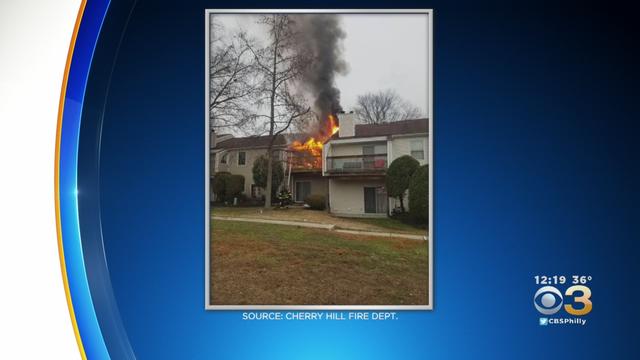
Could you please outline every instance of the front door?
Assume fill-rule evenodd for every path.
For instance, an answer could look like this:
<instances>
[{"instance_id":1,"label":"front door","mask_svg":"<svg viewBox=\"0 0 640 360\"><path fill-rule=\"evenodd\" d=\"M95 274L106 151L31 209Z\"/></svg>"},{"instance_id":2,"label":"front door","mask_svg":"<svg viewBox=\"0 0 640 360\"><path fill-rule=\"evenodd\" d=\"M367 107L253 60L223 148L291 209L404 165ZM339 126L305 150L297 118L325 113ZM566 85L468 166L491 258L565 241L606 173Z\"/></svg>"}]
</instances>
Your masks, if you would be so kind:
<instances>
[{"instance_id":1,"label":"front door","mask_svg":"<svg viewBox=\"0 0 640 360\"><path fill-rule=\"evenodd\" d=\"M311 183L308 181L298 181L297 183L296 181L295 194L295 201L298 202L304 202L307 197L311 194Z\"/></svg>"},{"instance_id":2,"label":"front door","mask_svg":"<svg viewBox=\"0 0 640 360\"><path fill-rule=\"evenodd\" d=\"M364 187L364 197L365 213L376 213L377 208L376 203L376 188L374 187Z\"/></svg>"}]
</instances>

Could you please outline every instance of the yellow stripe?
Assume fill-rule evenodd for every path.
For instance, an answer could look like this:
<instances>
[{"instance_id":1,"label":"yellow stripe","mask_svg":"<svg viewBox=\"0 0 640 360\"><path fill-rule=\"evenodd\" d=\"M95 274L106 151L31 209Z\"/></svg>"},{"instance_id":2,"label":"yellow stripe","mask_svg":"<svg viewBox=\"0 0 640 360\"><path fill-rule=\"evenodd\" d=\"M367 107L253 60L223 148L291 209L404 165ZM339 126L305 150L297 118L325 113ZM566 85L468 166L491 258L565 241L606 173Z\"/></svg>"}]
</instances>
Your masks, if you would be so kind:
<instances>
[{"instance_id":1,"label":"yellow stripe","mask_svg":"<svg viewBox=\"0 0 640 360\"><path fill-rule=\"evenodd\" d=\"M58 249L61 269L68 307L77 343L82 359L87 359L78 326L72 302L69 286L63 247L61 223L60 205L59 182L60 147L61 137L61 133L65 99L70 67L74 51L75 44L84 10L86 5L86 0L82 0L80 5L73 32L68 53L64 72L58 111L56 140L55 151L54 178L54 191Z\"/></svg>"}]
</instances>

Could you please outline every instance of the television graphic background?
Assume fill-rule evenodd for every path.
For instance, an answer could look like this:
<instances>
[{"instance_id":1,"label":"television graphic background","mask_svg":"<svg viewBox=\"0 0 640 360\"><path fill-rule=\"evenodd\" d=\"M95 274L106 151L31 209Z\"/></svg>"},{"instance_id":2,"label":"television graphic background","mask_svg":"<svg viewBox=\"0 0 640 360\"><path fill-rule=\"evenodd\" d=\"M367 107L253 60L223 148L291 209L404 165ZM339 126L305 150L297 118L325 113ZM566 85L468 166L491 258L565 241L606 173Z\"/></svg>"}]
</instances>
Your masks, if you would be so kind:
<instances>
[{"instance_id":1,"label":"television graphic background","mask_svg":"<svg viewBox=\"0 0 640 360\"><path fill-rule=\"evenodd\" d=\"M190 359L283 359L396 359L489 357L537 358L545 353L554 358L627 358L636 347L635 305L636 243L631 231L637 214L637 166L633 157L637 126L630 116L637 95L637 58L632 38L631 13L578 6L549 4L396 2L394 8L434 8L434 288L434 311L400 312L396 321L242 321L241 313L204 311L204 105L204 9L220 7L285 8L302 6L287 2L185 3L154 1L120 2L88 1L81 16L66 88L59 149L59 206L68 283L83 348L89 358ZM549 274L591 274L594 308L585 327L541 328L533 302L534 276ZM386 8L390 4L376 1L365 3L323 2L315 8Z\"/></svg>"}]
</instances>

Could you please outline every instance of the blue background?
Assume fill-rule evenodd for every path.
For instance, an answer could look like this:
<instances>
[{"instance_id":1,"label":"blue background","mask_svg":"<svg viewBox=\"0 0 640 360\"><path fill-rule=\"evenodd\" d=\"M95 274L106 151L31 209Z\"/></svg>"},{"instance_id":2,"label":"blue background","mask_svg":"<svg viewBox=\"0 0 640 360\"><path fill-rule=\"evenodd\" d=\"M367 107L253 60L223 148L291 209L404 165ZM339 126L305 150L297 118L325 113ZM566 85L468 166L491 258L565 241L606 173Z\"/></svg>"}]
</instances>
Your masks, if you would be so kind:
<instances>
[{"instance_id":1,"label":"blue background","mask_svg":"<svg viewBox=\"0 0 640 360\"><path fill-rule=\"evenodd\" d=\"M406 359L435 358L633 358L638 349L638 261L635 231L638 223L637 116L638 85L636 15L622 5L536 3L519 5L510 3L378 1L305 3L236 1L232 4L215 2L123 1L109 5L93 56L83 104L78 151L79 220L91 294L104 340L112 358L167 359ZM434 193L434 311L401 313L398 321L372 322L256 322L242 321L240 311L204 311L204 138L204 8L286 8L434 8L435 130ZM532 301L535 275L592 275L593 310L585 327L540 327Z\"/></svg>"}]
</instances>

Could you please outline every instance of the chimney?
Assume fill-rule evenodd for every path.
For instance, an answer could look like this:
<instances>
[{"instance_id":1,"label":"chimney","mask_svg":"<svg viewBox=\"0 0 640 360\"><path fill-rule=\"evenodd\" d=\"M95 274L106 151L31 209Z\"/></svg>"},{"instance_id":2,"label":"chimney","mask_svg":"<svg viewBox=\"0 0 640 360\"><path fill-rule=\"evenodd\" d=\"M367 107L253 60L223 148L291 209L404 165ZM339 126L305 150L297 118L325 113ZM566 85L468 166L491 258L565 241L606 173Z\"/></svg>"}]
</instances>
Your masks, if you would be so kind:
<instances>
[{"instance_id":1,"label":"chimney","mask_svg":"<svg viewBox=\"0 0 640 360\"><path fill-rule=\"evenodd\" d=\"M351 137L355 136L355 116L353 112L348 113L343 113L338 115L339 123L339 128L338 135L340 138L347 137Z\"/></svg>"}]
</instances>

